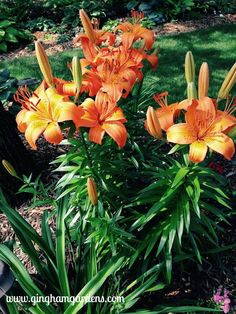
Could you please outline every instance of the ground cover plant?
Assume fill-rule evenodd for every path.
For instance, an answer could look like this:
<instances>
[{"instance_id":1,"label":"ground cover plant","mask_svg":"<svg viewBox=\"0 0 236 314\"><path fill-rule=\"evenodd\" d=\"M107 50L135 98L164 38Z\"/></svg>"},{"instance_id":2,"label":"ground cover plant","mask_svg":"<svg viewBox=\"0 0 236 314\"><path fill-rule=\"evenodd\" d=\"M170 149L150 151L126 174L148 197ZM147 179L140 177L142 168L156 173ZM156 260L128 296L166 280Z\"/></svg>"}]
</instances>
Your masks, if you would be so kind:
<instances>
[{"instance_id":1,"label":"ground cover plant","mask_svg":"<svg viewBox=\"0 0 236 314\"><path fill-rule=\"evenodd\" d=\"M94 19L92 24L85 10L80 10L80 17L85 31L76 37L81 42L83 56L69 52L72 58L68 65L70 78L54 74L53 55L49 61L42 43L36 42L35 47L37 60L42 81L33 91L21 85L13 98L20 106L15 120L19 129L33 150L37 149L39 137L52 144L66 146L68 150L53 161L58 179L45 186L39 177L20 175L7 159L2 159L2 165L6 172L23 184L18 192L33 194L32 206L43 205L47 206L41 218L41 230L35 230L8 202L2 192L0 209L7 216L24 252L28 255L35 268L35 273L31 275L12 251L15 243L7 242L0 245L0 259L9 265L16 280L10 292L12 296L23 295L27 297L26 302L11 303L5 296L7 311L13 313L163 313L230 312L232 308L228 290L217 289L212 304L200 305L196 302L168 305L156 301L148 302L146 298L153 299L182 271L203 264L211 259L220 258L217 254L235 247L234 242L227 246L221 243L221 236L225 233L234 213L232 207L231 194L225 178L220 175L221 170L214 161L216 154L221 155L227 160L232 160L235 151L234 144L236 121L234 114L235 102L232 93L236 77L236 65L226 60L226 68L221 80L212 86L208 63L198 59L196 68L193 53L186 50L182 55L183 61L185 53L185 81L178 85L178 78L162 85L164 73L158 75L158 64L164 56L163 52L157 53L153 32L140 24L143 14L135 12L132 20L118 25L114 32L99 30L99 20ZM106 299L111 296L120 296L112 302L89 302L88 296L97 296ZM65 296L64 301L48 302L48 296ZM173 37L167 37L162 40L175 48ZM88 298L74 302L75 296ZM175 71L181 71L172 60ZM61 57L55 56L57 62L61 62ZM168 99L167 86L172 102ZM60 73L64 74L66 68L62 68ZM36 301L36 296L42 297L40 301Z\"/></svg>"}]
</instances>

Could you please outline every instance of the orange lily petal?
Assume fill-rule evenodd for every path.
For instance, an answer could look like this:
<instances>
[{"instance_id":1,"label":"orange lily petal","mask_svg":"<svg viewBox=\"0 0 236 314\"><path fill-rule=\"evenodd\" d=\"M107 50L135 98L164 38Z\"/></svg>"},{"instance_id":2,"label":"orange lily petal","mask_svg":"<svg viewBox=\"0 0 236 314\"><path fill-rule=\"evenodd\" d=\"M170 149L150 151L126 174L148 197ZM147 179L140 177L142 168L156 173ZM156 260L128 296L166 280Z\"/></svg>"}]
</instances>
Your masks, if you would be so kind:
<instances>
[{"instance_id":1,"label":"orange lily petal","mask_svg":"<svg viewBox=\"0 0 236 314\"><path fill-rule=\"evenodd\" d=\"M66 102L58 109L59 111L59 115L58 119L55 120L59 122L68 121L73 121L77 129L79 127L82 115L84 114L84 109L83 111L82 107L77 107L74 103L70 102Z\"/></svg>"},{"instance_id":2,"label":"orange lily petal","mask_svg":"<svg viewBox=\"0 0 236 314\"><path fill-rule=\"evenodd\" d=\"M97 55L97 51L94 44L86 37L81 36L80 39L81 44L83 51L83 53L85 57L90 63L93 62Z\"/></svg>"},{"instance_id":3,"label":"orange lily petal","mask_svg":"<svg viewBox=\"0 0 236 314\"><path fill-rule=\"evenodd\" d=\"M223 133L218 133L220 134L206 136L204 139L205 143L213 150L224 156L226 159L230 160L234 154L235 153L235 149L233 140Z\"/></svg>"},{"instance_id":4,"label":"orange lily petal","mask_svg":"<svg viewBox=\"0 0 236 314\"><path fill-rule=\"evenodd\" d=\"M153 69L156 69L158 64L158 59L157 55L153 54L149 55L147 53L145 58L150 62L150 63Z\"/></svg>"},{"instance_id":5,"label":"orange lily petal","mask_svg":"<svg viewBox=\"0 0 236 314\"><path fill-rule=\"evenodd\" d=\"M166 131L168 130L168 128L174 124L174 111L170 110L167 106L166 108L158 108L156 111L159 122L162 129Z\"/></svg>"},{"instance_id":6,"label":"orange lily petal","mask_svg":"<svg viewBox=\"0 0 236 314\"><path fill-rule=\"evenodd\" d=\"M108 93L108 94L111 98L113 102L118 102L119 100L122 96L122 88L121 84L116 84L112 82L113 83L103 83L102 86L104 88L102 88L104 92Z\"/></svg>"},{"instance_id":7,"label":"orange lily petal","mask_svg":"<svg viewBox=\"0 0 236 314\"><path fill-rule=\"evenodd\" d=\"M117 107L117 108L107 119L106 117L106 122L109 121L120 121L122 123L128 122L127 121L125 117L121 108Z\"/></svg>"},{"instance_id":8,"label":"orange lily petal","mask_svg":"<svg viewBox=\"0 0 236 314\"><path fill-rule=\"evenodd\" d=\"M227 132L233 127L236 125L236 118L233 116L229 114L226 113L228 112L224 112L219 110L217 112L217 117L215 122L212 127L210 132Z\"/></svg>"},{"instance_id":9,"label":"orange lily petal","mask_svg":"<svg viewBox=\"0 0 236 314\"><path fill-rule=\"evenodd\" d=\"M186 99L184 100L180 102L179 101L178 108L178 109L182 110L182 109L186 111L191 104L192 104L192 100Z\"/></svg>"},{"instance_id":10,"label":"orange lily petal","mask_svg":"<svg viewBox=\"0 0 236 314\"><path fill-rule=\"evenodd\" d=\"M57 85L57 90L59 94L67 96L75 96L77 91L77 89L75 83L71 82L69 83L65 83Z\"/></svg>"},{"instance_id":11,"label":"orange lily petal","mask_svg":"<svg viewBox=\"0 0 236 314\"><path fill-rule=\"evenodd\" d=\"M37 148L35 143L38 138L45 130L48 124L48 122L46 121L32 121L28 126L25 133L25 137L28 142L33 149L36 150Z\"/></svg>"},{"instance_id":12,"label":"orange lily petal","mask_svg":"<svg viewBox=\"0 0 236 314\"><path fill-rule=\"evenodd\" d=\"M189 159L193 162L197 163L202 162L205 158L207 151L207 146L205 142L203 141L194 141L190 146Z\"/></svg>"},{"instance_id":13,"label":"orange lily petal","mask_svg":"<svg viewBox=\"0 0 236 314\"><path fill-rule=\"evenodd\" d=\"M125 48L126 49L128 50L132 45L134 41L135 37L133 33L129 32L124 32L122 36L122 42Z\"/></svg>"},{"instance_id":14,"label":"orange lily petal","mask_svg":"<svg viewBox=\"0 0 236 314\"><path fill-rule=\"evenodd\" d=\"M103 129L100 125L96 125L98 126L91 127L89 133L89 140L92 142L94 142L98 144L102 144L102 140L105 133L105 129L104 131Z\"/></svg>"},{"instance_id":15,"label":"orange lily petal","mask_svg":"<svg viewBox=\"0 0 236 314\"><path fill-rule=\"evenodd\" d=\"M117 121L118 122L111 123L113 122L107 122L103 123L102 127L108 134L117 144L121 149L125 144L127 139L127 131L125 127L122 123Z\"/></svg>"},{"instance_id":16,"label":"orange lily petal","mask_svg":"<svg viewBox=\"0 0 236 314\"><path fill-rule=\"evenodd\" d=\"M50 143L55 144L59 144L63 139L62 133L60 128L57 122L51 122L47 127L43 134L46 140Z\"/></svg>"},{"instance_id":17,"label":"orange lily petal","mask_svg":"<svg viewBox=\"0 0 236 314\"><path fill-rule=\"evenodd\" d=\"M146 29L142 27L141 28L140 26L139 31L137 35L137 38L141 38L144 39L145 43L145 46L147 50L150 50L151 49L153 44L155 40L153 31Z\"/></svg>"},{"instance_id":18,"label":"orange lily petal","mask_svg":"<svg viewBox=\"0 0 236 314\"><path fill-rule=\"evenodd\" d=\"M80 126L87 127L93 127L97 125L98 121L98 112L93 99L89 98L87 98L81 105L82 109L84 109L84 112L81 118L81 122Z\"/></svg>"},{"instance_id":19,"label":"orange lily petal","mask_svg":"<svg viewBox=\"0 0 236 314\"><path fill-rule=\"evenodd\" d=\"M25 132L26 128L27 128L27 124L25 119L27 111L26 109L22 109L17 115L16 118L17 126L19 131L21 132Z\"/></svg>"},{"instance_id":20,"label":"orange lily petal","mask_svg":"<svg viewBox=\"0 0 236 314\"><path fill-rule=\"evenodd\" d=\"M170 142L178 144L190 144L197 140L197 138L192 129L190 128L189 128L188 124L184 123L180 123L172 126L167 130L167 138L168 142Z\"/></svg>"}]
</instances>

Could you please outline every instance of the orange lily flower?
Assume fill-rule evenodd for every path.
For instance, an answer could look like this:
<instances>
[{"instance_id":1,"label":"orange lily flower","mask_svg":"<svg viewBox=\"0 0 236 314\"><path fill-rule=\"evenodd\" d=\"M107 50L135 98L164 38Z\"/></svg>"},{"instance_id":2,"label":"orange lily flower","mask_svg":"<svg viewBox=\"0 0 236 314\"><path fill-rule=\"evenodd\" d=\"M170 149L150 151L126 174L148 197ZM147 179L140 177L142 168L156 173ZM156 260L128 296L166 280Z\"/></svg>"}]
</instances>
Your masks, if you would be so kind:
<instances>
[{"instance_id":1,"label":"orange lily flower","mask_svg":"<svg viewBox=\"0 0 236 314\"><path fill-rule=\"evenodd\" d=\"M105 133L107 133L117 144L121 148L125 145L127 138L127 131L124 124L127 121L121 109L122 108L117 107L115 103L111 102L109 95L100 91L99 91L96 97L95 101L92 99L87 99L81 106L85 113L82 118L81 126L90 127L89 134L89 140L98 144L102 144L102 140Z\"/></svg>"},{"instance_id":2,"label":"orange lily flower","mask_svg":"<svg viewBox=\"0 0 236 314\"><path fill-rule=\"evenodd\" d=\"M153 32L141 26L141 24L131 24L130 22L126 22L117 26L115 30L120 30L123 32L122 37L122 44L124 45L125 49L129 49L132 45L133 43L139 39L143 39L144 41L144 45L147 50L150 50L155 40Z\"/></svg>"},{"instance_id":3,"label":"orange lily flower","mask_svg":"<svg viewBox=\"0 0 236 314\"><path fill-rule=\"evenodd\" d=\"M82 46L83 51L86 59L91 62L95 59L99 49L98 47L103 43L107 42L110 46L114 44L115 40L115 36L113 33L101 30L99 30L99 21L98 19L94 19L94 28L91 21L88 16L84 10L80 10L80 17L85 33L81 33L77 35L74 41L75 42L76 42L80 41Z\"/></svg>"},{"instance_id":4,"label":"orange lily flower","mask_svg":"<svg viewBox=\"0 0 236 314\"><path fill-rule=\"evenodd\" d=\"M188 107L186 115L185 114L186 123L182 123L171 126L167 131L167 141L178 144L190 144L190 150L189 157L191 161L198 163L204 160L207 153L208 147L213 150L223 155L227 159L231 159L234 154L235 150L234 144L231 138L226 135L225 133L236 124L236 119L230 115L231 112L228 107L224 112L218 112L212 99L205 97L199 100L192 100L192 104Z\"/></svg>"},{"instance_id":5,"label":"orange lily flower","mask_svg":"<svg viewBox=\"0 0 236 314\"><path fill-rule=\"evenodd\" d=\"M112 50L104 49L101 50L96 59L96 62L91 63L91 69L86 72L83 78L81 92L85 91L89 93L90 96L94 96L100 90L109 94L113 102L117 102L121 97L126 98L135 83L137 79L142 80L142 74L139 69L143 66L141 62L143 58L143 56L139 54L132 58L132 51L126 51L123 47L119 47Z\"/></svg>"},{"instance_id":6,"label":"orange lily flower","mask_svg":"<svg viewBox=\"0 0 236 314\"><path fill-rule=\"evenodd\" d=\"M164 92L160 94L156 94L153 99L159 104L161 108L157 108L156 111L159 122L162 129L166 131L168 130L168 128L174 124L174 120L179 114L182 109L186 110L187 108L190 104L189 100L185 100L179 103L178 102L173 104L169 105L167 100L168 92Z\"/></svg>"},{"instance_id":7,"label":"orange lily flower","mask_svg":"<svg viewBox=\"0 0 236 314\"><path fill-rule=\"evenodd\" d=\"M60 143L62 141L63 137L61 130L59 126L59 122L73 120L77 128L80 123L80 119L83 114L82 108L78 107L66 97L57 93L55 89L51 87L45 90L44 82L31 96L26 87L17 92L15 99L22 104L22 110L17 114L16 120L20 131L25 133L26 139L32 148L36 150L36 142L39 136L43 133L44 137L49 143L56 144Z\"/></svg>"},{"instance_id":8,"label":"orange lily flower","mask_svg":"<svg viewBox=\"0 0 236 314\"><path fill-rule=\"evenodd\" d=\"M80 17L85 33L81 33L76 37L75 41L82 40L85 38L89 39L90 42L98 46L103 43L107 41L108 41L109 45L113 45L115 41L115 36L113 33L102 30L99 30L99 28L100 20L96 18L93 19L93 26L90 19L86 13L82 8L80 11Z\"/></svg>"}]
</instances>

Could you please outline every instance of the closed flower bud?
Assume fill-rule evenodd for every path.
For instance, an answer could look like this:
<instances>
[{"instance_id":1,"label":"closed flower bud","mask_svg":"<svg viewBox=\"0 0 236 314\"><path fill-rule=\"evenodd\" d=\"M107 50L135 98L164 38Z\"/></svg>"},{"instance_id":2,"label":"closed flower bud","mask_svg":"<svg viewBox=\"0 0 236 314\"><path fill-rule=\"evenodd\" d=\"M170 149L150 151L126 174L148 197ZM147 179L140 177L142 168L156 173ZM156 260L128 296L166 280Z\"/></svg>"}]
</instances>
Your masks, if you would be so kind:
<instances>
[{"instance_id":1,"label":"closed flower bud","mask_svg":"<svg viewBox=\"0 0 236 314\"><path fill-rule=\"evenodd\" d=\"M94 43L96 42L96 38L93 27L91 21L86 13L82 8L79 12L81 21L84 29L85 33L91 42Z\"/></svg>"},{"instance_id":2,"label":"closed flower bud","mask_svg":"<svg viewBox=\"0 0 236 314\"><path fill-rule=\"evenodd\" d=\"M236 81L236 62L231 68L227 75L226 76L224 81L219 91L218 96L219 99L223 99L227 98Z\"/></svg>"},{"instance_id":3,"label":"closed flower bud","mask_svg":"<svg viewBox=\"0 0 236 314\"><path fill-rule=\"evenodd\" d=\"M197 99L197 94L196 87L194 82L191 82L187 84L187 96L189 100L193 99Z\"/></svg>"},{"instance_id":4,"label":"closed flower bud","mask_svg":"<svg viewBox=\"0 0 236 314\"><path fill-rule=\"evenodd\" d=\"M146 118L145 126L150 135L158 139L161 139L162 137L162 132L160 124L158 119L157 114L153 107L150 107L149 105L146 115L147 120Z\"/></svg>"},{"instance_id":5,"label":"closed flower bud","mask_svg":"<svg viewBox=\"0 0 236 314\"><path fill-rule=\"evenodd\" d=\"M71 70L72 70L73 81L76 87L76 90L75 103L78 98L80 90L82 83L82 71L80 61L77 55L72 58Z\"/></svg>"},{"instance_id":6,"label":"closed flower bud","mask_svg":"<svg viewBox=\"0 0 236 314\"><path fill-rule=\"evenodd\" d=\"M206 96L208 96L209 82L209 70L208 65L205 61L204 63L202 63L199 74L198 85L198 98L200 99Z\"/></svg>"},{"instance_id":7,"label":"closed flower bud","mask_svg":"<svg viewBox=\"0 0 236 314\"><path fill-rule=\"evenodd\" d=\"M92 178L88 178L87 181L87 187L88 195L90 200L93 205L97 205L98 201L98 197L95 183L93 179Z\"/></svg>"},{"instance_id":8,"label":"closed flower bud","mask_svg":"<svg viewBox=\"0 0 236 314\"><path fill-rule=\"evenodd\" d=\"M44 49L42 45L39 41L36 41L35 44L35 48L37 60L41 71L43 75L44 79L48 86L54 86L53 80L53 76L51 68L49 62L48 58Z\"/></svg>"},{"instance_id":9,"label":"closed flower bud","mask_svg":"<svg viewBox=\"0 0 236 314\"><path fill-rule=\"evenodd\" d=\"M17 177L18 178L17 174L14 168L11 164L11 163L6 160L3 159L2 162L3 167L4 167L9 174L14 177Z\"/></svg>"},{"instance_id":10,"label":"closed flower bud","mask_svg":"<svg viewBox=\"0 0 236 314\"><path fill-rule=\"evenodd\" d=\"M195 65L193 56L191 51L188 51L185 57L185 75L187 82L187 83L194 82L195 78Z\"/></svg>"}]
</instances>

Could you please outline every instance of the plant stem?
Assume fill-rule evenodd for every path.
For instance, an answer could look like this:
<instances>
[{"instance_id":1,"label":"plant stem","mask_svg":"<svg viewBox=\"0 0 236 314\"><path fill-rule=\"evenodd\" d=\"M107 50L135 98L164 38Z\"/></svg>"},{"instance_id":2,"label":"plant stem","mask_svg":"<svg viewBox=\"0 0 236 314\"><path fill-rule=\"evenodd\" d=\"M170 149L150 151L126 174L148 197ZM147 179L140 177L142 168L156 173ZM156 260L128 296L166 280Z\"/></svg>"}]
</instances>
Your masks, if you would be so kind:
<instances>
[{"instance_id":1,"label":"plant stem","mask_svg":"<svg viewBox=\"0 0 236 314\"><path fill-rule=\"evenodd\" d=\"M89 167L92 171L93 173L93 163L92 158L88 149L88 148L84 135L82 130L80 133L80 134L84 149L85 149L86 154L88 162L88 165Z\"/></svg>"}]
</instances>

